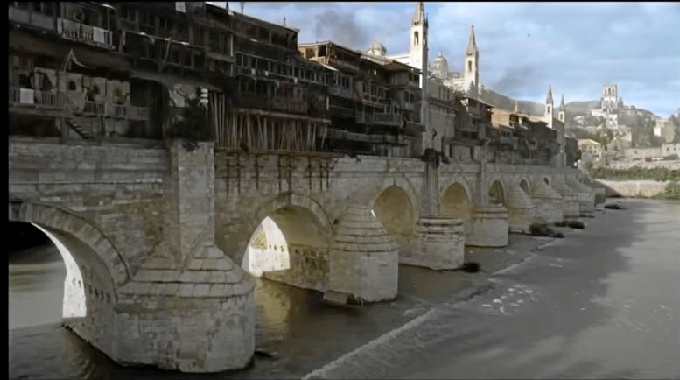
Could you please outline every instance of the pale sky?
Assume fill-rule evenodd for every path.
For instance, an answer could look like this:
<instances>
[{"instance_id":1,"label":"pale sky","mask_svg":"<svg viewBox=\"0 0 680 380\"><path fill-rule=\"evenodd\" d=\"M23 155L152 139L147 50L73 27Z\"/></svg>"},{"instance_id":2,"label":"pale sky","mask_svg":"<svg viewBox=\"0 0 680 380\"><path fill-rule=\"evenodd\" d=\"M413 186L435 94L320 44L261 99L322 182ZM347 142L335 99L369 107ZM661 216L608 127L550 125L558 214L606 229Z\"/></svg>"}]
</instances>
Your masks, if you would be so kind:
<instances>
[{"instance_id":1,"label":"pale sky","mask_svg":"<svg viewBox=\"0 0 680 380\"><path fill-rule=\"evenodd\" d=\"M480 77L486 86L510 97L539 102L544 101L548 85L552 85L556 103L563 93L566 101L599 100L604 83L617 83L624 103L647 109L665 118L680 108L680 3L453 3L424 3L429 19L430 61L441 51L448 60L450 69L461 71L470 25L474 23L480 55ZM280 24L285 16L287 25L300 29L299 43L329 40L364 52L373 41L379 40L387 47L388 55L407 52L409 23L416 3L322 3L246 3L244 7L245 14ZM240 11L241 3L228 2L230 9Z\"/></svg>"}]
</instances>

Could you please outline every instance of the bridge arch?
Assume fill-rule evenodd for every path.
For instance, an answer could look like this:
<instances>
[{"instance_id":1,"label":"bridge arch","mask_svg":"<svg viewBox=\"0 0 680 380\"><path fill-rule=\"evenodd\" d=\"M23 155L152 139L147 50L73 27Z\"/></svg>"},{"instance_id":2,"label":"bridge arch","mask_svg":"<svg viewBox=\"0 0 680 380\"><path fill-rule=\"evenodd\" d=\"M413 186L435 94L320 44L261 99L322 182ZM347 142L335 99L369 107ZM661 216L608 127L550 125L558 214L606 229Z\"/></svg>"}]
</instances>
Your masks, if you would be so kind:
<instances>
[{"instance_id":1,"label":"bridge arch","mask_svg":"<svg viewBox=\"0 0 680 380\"><path fill-rule=\"evenodd\" d=\"M63 208L32 202L16 201L10 203L9 222L29 223L47 235L61 255L66 268L62 309L63 322L78 335L105 353L115 352L113 345L115 341L115 307L118 301L118 289L130 279L130 272L125 260L112 242L95 226L83 217Z\"/></svg>"},{"instance_id":2,"label":"bridge arch","mask_svg":"<svg viewBox=\"0 0 680 380\"><path fill-rule=\"evenodd\" d=\"M503 186L503 181L499 178L495 178L489 181L490 185L488 189L488 198L490 203L497 203L507 208L507 202L506 197L507 193L504 184Z\"/></svg>"},{"instance_id":3,"label":"bridge arch","mask_svg":"<svg viewBox=\"0 0 680 380\"><path fill-rule=\"evenodd\" d=\"M67 239L71 239L90 249L105 268L116 288L126 283L131 277L130 269L122 254L108 237L104 235L102 231L85 218L67 209L38 202L12 201L9 208L9 221L30 223L39 227L43 232L47 232L50 239L62 237L60 241Z\"/></svg>"},{"instance_id":4,"label":"bridge arch","mask_svg":"<svg viewBox=\"0 0 680 380\"><path fill-rule=\"evenodd\" d=\"M525 194L529 195L531 194L530 189L529 181L525 178L521 178L519 182L519 187L523 190Z\"/></svg>"},{"instance_id":5,"label":"bridge arch","mask_svg":"<svg viewBox=\"0 0 680 380\"><path fill-rule=\"evenodd\" d=\"M247 233L237 236L238 241L236 254L240 256L235 258L247 272L258 277L263 276L286 284L309 289L324 291L327 285L328 257L333 235L333 227L326 212L317 202L306 196L293 194L279 196L261 205L248 220L246 227Z\"/></svg>"},{"instance_id":6,"label":"bridge arch","mask_svg":"<svg viewBox=\"0 0 680 380\"><path fill-rule=\"evenodd\" d=\"M399 181L393 181L383 186L373 199L372 203L372 213L381 223L391 236L399 243L404 243L409 241L415 234L415 229L416 221L418 217L415 193L408 182L404 178Z\"/></svg>"},{"instance_id":7,"label":"bridge arch","mask_svg":"<svg viewBox=\"0 0 680 380\"><path fill-rule=\"evenodd\" d=\"M465 180L461 178L453 181L444 188L440 195L440 212L442 216L450 216L457 217L463 220L466 231L469 231L474 209L473 207L472 194Z\"/></svg>"}]
</instances>

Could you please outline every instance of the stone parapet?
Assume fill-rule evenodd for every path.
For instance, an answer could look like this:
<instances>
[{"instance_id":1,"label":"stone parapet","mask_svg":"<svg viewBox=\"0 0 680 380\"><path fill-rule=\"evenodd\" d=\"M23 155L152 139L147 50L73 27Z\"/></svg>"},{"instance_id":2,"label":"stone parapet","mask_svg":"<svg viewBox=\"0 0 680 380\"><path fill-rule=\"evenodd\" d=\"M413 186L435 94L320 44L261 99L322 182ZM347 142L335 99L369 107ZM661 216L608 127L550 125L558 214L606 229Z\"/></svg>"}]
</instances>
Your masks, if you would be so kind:
<instances>
[{"instance_id":1,"label":"stone parapet","mask_svg":"<svg viewBox=\"0 0 680 380\"><path fill-rule=\"evenodd\" d=\"M339 221L331 250L328 291L336 293L343 293L368 302L373 302L394 299L397 294L398 264L399 258L398 245L381 224L371 213L370 209L366 207L351 206Z\"/></svg>"},{"instance_id":2,"label":"stone parapet","mask_svg":"<svg viewBox=\"0 0 680 380\"><path fill-rule=\"evenodd\" d=\"M470 246L487 247L505 247L508 243L508 210L504 207L485 207L475 209L472 219L470 228L470 232L467 238L466 244Z\"/></svg>"},{"instance_id":3,"label":"stone parapet","mask_svg":"<svg viewBox=\"0 0 680 380\"><path fill-rule=\"evenodd\" d=\"M452 217L430 216L421 216L417 222L416 229L417 237L408 250L400 254L400 263L405 264L424 267L435 270L451 270L459 268L464 263L465 230L462 219Z\"/></svg>"}]
</instances>

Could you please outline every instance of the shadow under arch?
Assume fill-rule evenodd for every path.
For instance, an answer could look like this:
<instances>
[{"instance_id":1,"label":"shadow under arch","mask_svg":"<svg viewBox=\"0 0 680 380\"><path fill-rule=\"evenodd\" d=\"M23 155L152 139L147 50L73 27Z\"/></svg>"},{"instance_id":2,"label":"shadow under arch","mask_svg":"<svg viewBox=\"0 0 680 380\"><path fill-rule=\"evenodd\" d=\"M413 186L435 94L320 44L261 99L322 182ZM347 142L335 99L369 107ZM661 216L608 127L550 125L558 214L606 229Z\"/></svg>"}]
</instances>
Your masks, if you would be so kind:
<instances>
[{"instance_id":1,"label":"shadow under arch","mask_svg":"<svg viewBox=\"0 0 680 380\"><path fill-rule=\"evenodd\" d=\"M524 178L521 178L519 182L519 187L523 190L526 195L530 195L531 194L528 180Z\"/></svg>"},{"instance_id":2,"label":"shadow under arch","mask_svg":"<svg viewBox=\"0 0 680 380\"><path fill-rule=\"evenodd\" d=\"M469 194L465 186L461 182L455 181L447 187L441 195L440 204L440 212L442 216L447 216L460 218L464 223L466 234L469 234L471 221L473 216L473 205Z\"/></svg>"},{"instance_id":3,"label":"shadow under arch","mask_svg":"<svg viewBox=\"0 0 680 380\"><path fill-rule=\"evenodd\" d=\"M244 236L243 250L239 261L243 269L257 277L263 277L301 288L324 291L327 286L329 252L333 235L332 228L320 206L308 198L299 196L295 198L277 199L267 203L258 209L251 221L249 231L253 231L251 236Z\"/></svg>"},{"instance_id":4,"label":"shadow under arch","mask_svg":"<svg viewBox=\"0 0 680 380\"><path fill-rule=\"evenodd\" d=\"M501 205L507 208L506 198L506 194L505 189L500 179L495 179L489 188L488 195L489 203L494 204Z\"/></svg>"},{"instance_id":5,"label":"shadow under arch","mask_svg":"<svg viewBox=\"0 0 680 380\"><path fill-rule=\"evenodd\" d=\"M375 217L395 240L400 245L407 243L415 236L415 228L417 217L414 206L407 190L398 185L392 185L383 189L376 197L373 203L372 212Z\"/></svg>"},{"instance_id":6,"label":"shadow under arch","mask_svg":"<svg viewBox=\"0 0 680 380\"><path fill-rule=\"evenodd\" d=\"M10 203L9 221L15 222L29 223L46 235L59 251L66 268L62 314L63 323L81 338L106 354L114 352L115 333L115 309L118 299L117 289L129 279L129 271L118 251L109 239L98 229L81 216L64 209L39 203L18 201Z\"/></svg>"}]
</instances>

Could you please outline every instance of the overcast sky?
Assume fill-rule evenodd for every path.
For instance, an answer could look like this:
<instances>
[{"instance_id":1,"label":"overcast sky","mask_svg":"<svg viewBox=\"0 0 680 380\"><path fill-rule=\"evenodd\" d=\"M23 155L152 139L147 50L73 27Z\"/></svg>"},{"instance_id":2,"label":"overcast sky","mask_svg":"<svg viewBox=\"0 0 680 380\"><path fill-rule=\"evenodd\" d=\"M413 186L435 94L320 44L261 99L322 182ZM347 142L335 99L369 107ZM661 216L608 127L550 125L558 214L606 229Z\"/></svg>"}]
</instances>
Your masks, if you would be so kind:
<instances>
[{"instance_id":1,"label":"overcast sky","mask_svg":"<svg viewBox=\"0 0 680 380\"><path fill-rule=\"evenodd\" d=\"M600 99L603 83L616 82L625 103L650 110L665 118L680 108L680 3L663 3L425 3L429 18L430 60L441 51L449 61L449 67L457 71L461 69L470 26L474 23L480 54L480 73L482 83L500 93L524 100L544 102L548 84L552 85L555 101L564 93L566 102ZM381 41L391 55L408 50L408 28L416 3L246 3L244 7L245 14L281 24L285 16L287 25L300 29L299 42L311 42L329 39L352 48L364 50L375 40ZM229 8L240 11L242 3L229 2Z\"/></svg>"}]
</instances>

